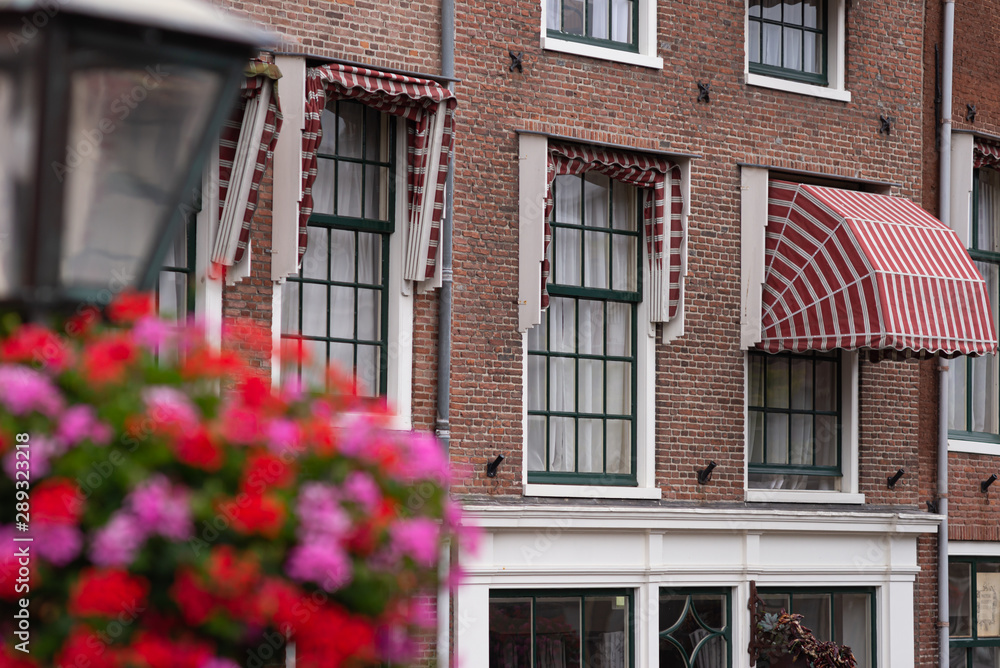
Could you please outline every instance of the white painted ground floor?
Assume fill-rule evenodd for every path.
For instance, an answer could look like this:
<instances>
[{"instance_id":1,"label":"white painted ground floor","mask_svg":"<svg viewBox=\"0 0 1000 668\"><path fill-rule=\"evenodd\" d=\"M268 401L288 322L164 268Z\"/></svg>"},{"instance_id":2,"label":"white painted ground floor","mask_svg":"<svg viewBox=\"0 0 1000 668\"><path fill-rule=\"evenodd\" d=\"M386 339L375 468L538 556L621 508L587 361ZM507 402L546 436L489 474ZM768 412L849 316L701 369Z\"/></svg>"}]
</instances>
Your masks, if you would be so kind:
<instances>
[{"instance_id":1,"label":"white painted ground floor","mask_svg":"<svg viewBox=\"0 0 1000 668\"><path fill-rule=\"evenodd\" d=\"M750 613L747 607L752 581L770 611L783 607L804 614L807 627L853 648L863 668L912 668L914 661L914 583L917 573L917 536L936 531L938 516L917 512L692 508L567 504L467 505L467 515L484 530L478 554L459 556L466 576L454 599L456 664L464 668L563 668L598 665L602 668L648 668L680 666L687 668L741 668L749 666Z\"/></svg>"}]
</instances>

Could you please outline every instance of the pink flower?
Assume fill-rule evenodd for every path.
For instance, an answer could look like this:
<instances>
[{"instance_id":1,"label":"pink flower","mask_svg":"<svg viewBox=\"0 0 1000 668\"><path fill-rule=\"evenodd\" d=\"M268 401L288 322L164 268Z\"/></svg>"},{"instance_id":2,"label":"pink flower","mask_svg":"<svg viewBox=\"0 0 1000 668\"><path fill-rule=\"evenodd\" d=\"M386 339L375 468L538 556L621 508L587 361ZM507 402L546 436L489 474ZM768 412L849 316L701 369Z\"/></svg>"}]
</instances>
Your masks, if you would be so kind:
<instances>
[{"instance_id":1,"label":"pink flower","mask_svg":"<svg viewBox=\"0 0 1000 668\"><path fill-rule=\"evenodd\" d=\"M267 428L267 445L270 450L277 454L282 454L288 451L296 451L300 449L300 434L298 426L292 421L287 419L276 419L271 421Z\"/></svg>"},{"instance_id":2,"label":"pink flower","mask_svg":"<svg viewBox=\"0 0 1000 668\"><path fill-rule=\"evenodd\" d=\"M364 471L355 471L348 474L343 485L343 489L347 499L357 504L367 513L372 513L378 508L382 498L381 492L373 477Z\"/></svg>"},{"instance_id":3,"label":"pink flower","mask_svg":"<svg viewBox=\"0 0 1000 668\"><path fill-rule=\"evenodd\" d=\"M300 535L304 540L327 541L335 543L345 536L350 527L350 519L339 503L339 492L327 483L311 482L303 485L299 495L296 509L300 523Z\"/></svg>"},{"instance_id":4,"label":"pink flower","mask_svg":"<svg viewBox=\"0 0 1000 668\"><path fill-rule=\"evenodd\" d=\"M144 527L148 527L151 533L156 533L171 540L185 540L191 536L193 527L187 491L183 487L171 485L165 476L155 475L135 489L129 496L127 502L137 521Z\"/></svg>"},{"instance_id":5,"label":"pink flower","mask_svg":"<svg viewBox=\"0 0 1000 668\"><path fill-rule=\"evenodd\" d=\"M93 408L87 405L75 405L66 409L59 418L59 422L55 436L67 448L77 445L84 440L88 439L96 444L105 445L110 441L112 432L109 426L99 421Z\"/></svg>"},{"instance_id":6,"label":"pink flower","mask_svg":"<svg viewBox=\"0 0 1000 668\"><path fill-rule=\"evenodd\" d=\"M389 530L393 548L396 553L411 557L418 565L431 568L438 558L438 546L440 531L439 525L431 519L419 518L403 519L391 526Z\"/></svg>"},{"instance_id":7,"label":"pink flower","mask_svg":"<svg viewBox=\"0 0 1000 668\"><path fill-rule=\"evenodd\" d=\"M337 546L328 542L305 542L292 549L286 567L286 573L292 578L301 582L313 582L329 592L334 592L349 583L352 578L351 562L345 552Z\"/></svg>"},{"instance_id":8,"label":"pink flower","mask_svg":"<svg viewBox=\"0 0 1000 668\"><path fill-rule=\"evenodd\" d=\"M407 465L401 472L407 480L434 480L443 484L448 480L449 476L448 460L441 446L435 438L429 434L412 433L406 440L406 445L409 453L406 459Z\"/></svg>"},{"instance_id":9,"label":"pink flower","mask_svg":"<svg viewBox=\"0 0 1000 668\"><path fill-rule=\"evenodd\" d=\"M61 567L66 565L78 556L82 548L83 537L80 531L73 525L36 523L31 526L31 533L35 549L40 556L52 564Z\"/></svg>"},{"instance_id":10,"label":"pink flower","mask_svg":"<svg viewBox=\"0 0 1000 668\"><path fill-rule=\"evenodd\" d=\"M167 322L154 315L149 315L138 320L132 330L132 338L139 345L151 352L156 352L169 343L176 335L175 329L170 326Z\"/></svg>"},{"instance_id":11,"label":"pink flower","mask_svg":"<svg viewBox=\"0 0 1000 668\"><path fill-rule=\"evenodd\" d=\"M45 477L51 470L50 459L64 453L65 448L60 447L56 441L43 435L31 437L30 454L31 476L35 478ZM3 469L10 479L16 479L17 461L25 461L23 457L19 459L16 453L24 451L11 450L3 457Z\"/></svg>"},{"instance_id":12,"label":"pink flower","mask_svg":"<svg viewBox=\"0 0 1000 668\"><path fill-rule=\"evenodd\" d=\"M184 432L197 428L199 418L197 411L186 395L175 388L164 386L155 386L146 389L143 393L143 399L147 407L148 413L157 424L170 428L176 428Z\"/></svg>"},{"instance_id":13,"label":"pink flower","mask_svg":"<svg viewBox=\"0 0 1000 668\"><path fill-rule=\"evenodd\" d=\"M96 565L106 567L116 567L127 566L132 562L147 536L147 529L129 512L116 512L108 523L96 533L91 543L90 556L92 562Z\"/></svg>"},{"instance_id":14,"label":"pink flower","mask_svg":"<svg viewBox=\"0 0 1000 668\"><path fill-rule=\"evenodd\" d=\"M56 417L62 410L63 400L58 390L47 376L35 370L15 365L0 365L0 401L13 415L22 415L35 411L51 417Z\"/></svg>"}]
</instances>

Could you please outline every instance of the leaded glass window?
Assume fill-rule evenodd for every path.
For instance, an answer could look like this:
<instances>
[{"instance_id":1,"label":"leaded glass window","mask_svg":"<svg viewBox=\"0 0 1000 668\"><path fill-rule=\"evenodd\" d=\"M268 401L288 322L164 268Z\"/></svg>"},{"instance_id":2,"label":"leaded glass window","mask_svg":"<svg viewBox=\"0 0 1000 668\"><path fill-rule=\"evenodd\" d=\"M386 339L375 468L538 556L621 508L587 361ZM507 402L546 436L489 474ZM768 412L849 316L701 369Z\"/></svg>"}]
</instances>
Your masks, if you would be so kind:
<instances>
[{"instance_id":1,"label":"leaded glass window","mask_svg":"<svg viewBox=\"0 0 1000 668\"><path fill-rule=\"evenodd\" d=\"M695 589L665 589L660 589L659 610L659 668L730 668L732 664L731 643L731 603L729 590Z\"/></svg>"}]
</instances>

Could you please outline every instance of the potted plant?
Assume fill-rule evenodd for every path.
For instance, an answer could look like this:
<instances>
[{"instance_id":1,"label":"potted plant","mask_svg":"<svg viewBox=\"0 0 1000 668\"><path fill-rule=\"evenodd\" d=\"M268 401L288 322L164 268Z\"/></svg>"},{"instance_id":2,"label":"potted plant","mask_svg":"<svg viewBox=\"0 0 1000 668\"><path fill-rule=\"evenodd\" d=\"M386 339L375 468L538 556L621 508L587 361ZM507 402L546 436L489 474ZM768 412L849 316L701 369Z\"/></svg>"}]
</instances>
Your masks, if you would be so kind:
<instances>
[{"instance_id":1,"label":"potted plant","mask_svg":"<svg viewBox=\"0 0 1000 668\"><path fill-rule=\"evenodd\" d=\"M760 658L764 660L768 668L856 668L857 662L850 647L840 645L832 641L819 641L812 631L802 623L803 616L799 614L789 614L783 610L779 613L764 613L756 625L757 645L760 649Z\"/></svg>"}]
</instances>

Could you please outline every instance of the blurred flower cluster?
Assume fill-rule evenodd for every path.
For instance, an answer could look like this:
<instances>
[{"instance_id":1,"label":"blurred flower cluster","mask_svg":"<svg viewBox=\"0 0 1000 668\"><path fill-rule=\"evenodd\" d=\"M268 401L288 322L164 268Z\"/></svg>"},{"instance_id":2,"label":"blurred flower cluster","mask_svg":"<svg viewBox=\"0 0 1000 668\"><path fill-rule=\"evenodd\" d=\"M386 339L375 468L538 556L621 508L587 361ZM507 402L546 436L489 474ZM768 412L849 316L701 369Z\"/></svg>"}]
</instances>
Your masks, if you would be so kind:
<instances>
[{"instance_id":1,"label":"blurred flower cluster","mask_svg":"<svg viewBox=\"0 0 1000 668\"><path fill-rule=\"evenodd\" d=\"M111 323L69 322L66 336L34 324L17 326L0 344L0 500L14 516L18 480L30 480L27 531L13 524L0 527L0 666L79 668L230 668L284 665L287 644L293 646L297 668L382 665L407 662L434 623L433 596L439 584L438 559L446 540L466 541L459 508L447 497L447 458L431 436L387 429L387 411L358 397L349 378L331 375L328 390L288 386L276 392L233 353L211 349L194 326L175 328L149 314L149 298L129 294L107 309ZM14 616L23 598L30 601L30 655L15 649ZM30 588L26 590L15 549L30 545Z\"/></svg>"}]
</instances>

